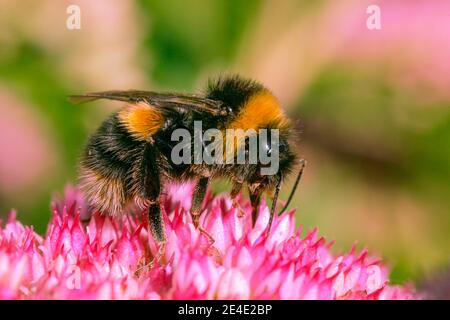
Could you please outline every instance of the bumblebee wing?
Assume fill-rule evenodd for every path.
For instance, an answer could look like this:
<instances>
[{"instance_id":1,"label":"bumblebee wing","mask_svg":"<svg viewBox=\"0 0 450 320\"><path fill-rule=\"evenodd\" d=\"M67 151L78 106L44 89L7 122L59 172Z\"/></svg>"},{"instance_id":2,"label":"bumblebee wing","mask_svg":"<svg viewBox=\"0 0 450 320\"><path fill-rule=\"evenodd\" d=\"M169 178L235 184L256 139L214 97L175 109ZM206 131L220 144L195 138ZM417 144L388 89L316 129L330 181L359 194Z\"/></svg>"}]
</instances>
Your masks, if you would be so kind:
<instances>
[{"instance_id":1,"label":"bumblebee wing","mask_svg":"<svg viewBox=\"0 0 450 320\"><path fill-rule=\"evenodd\" d=\"M212 114L222 114L226 110L223 106L222 102L195 95L170 93L158 93L149 91L127 90L125 91L108 91L92 93L88 93L81 95L73 95L68 97L71 102L76 104L88 102L100 99L104 99L134 103L141 102L145 102L157 107L167 109L180 108L193 110L199 112L206 112Z\"/></svg>"}]
</instances>

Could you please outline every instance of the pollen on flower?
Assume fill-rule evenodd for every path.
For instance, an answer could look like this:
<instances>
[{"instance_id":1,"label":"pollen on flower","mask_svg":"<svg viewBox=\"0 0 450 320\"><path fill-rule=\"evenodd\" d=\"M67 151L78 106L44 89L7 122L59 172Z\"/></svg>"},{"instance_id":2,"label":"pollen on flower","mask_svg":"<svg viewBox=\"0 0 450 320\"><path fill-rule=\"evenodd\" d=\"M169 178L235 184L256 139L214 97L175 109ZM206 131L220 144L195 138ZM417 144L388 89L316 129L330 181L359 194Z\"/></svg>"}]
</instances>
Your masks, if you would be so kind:
<instances>
[{"instance_id":1,"label":"pollen on flower","mask_svg":"<svg viewBox=\"0 0 450 320\"><path fill-rule=\"evenodd\" d=\"M259 217L254 228L251 223L251 208L248 202L241 199L241 207L248 213L243 218L239 216L228 195L212 196L209 192L205 201L205 211L201 223L216 241L212 246L193 226L188 213L191 205L192 185L187 184L180 186L171 186L163 203L167 240L165 255L159 263L149 263L157 253L156 244L148 234L147 221L137 214L112 218L94 215L86 226L82 222L89 213L81 194L74 188L67 188L64 200L56 201L53 206L53 215L45 235L41 237L28 227L17 221L14 212L0 228L0 299L412 299L417 297L411 286L389 286L387 268L376 259L369 257L365 249L358 254L353 246L349 253L337 256L330 252L330 245L314 230L301 237L301 230L295 230L294 211L275 218L270 234L266 233L269 211L264 202L260 207Z\"/></svg>"}]
</instances>

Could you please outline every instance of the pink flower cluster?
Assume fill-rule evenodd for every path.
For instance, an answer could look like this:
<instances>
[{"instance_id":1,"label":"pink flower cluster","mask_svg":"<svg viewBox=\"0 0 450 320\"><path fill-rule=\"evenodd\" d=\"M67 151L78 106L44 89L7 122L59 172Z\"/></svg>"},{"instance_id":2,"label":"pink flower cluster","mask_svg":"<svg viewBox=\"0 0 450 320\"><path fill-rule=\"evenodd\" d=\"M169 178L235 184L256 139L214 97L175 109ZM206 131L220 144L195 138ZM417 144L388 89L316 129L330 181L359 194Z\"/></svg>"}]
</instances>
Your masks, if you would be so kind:
<instances>
[{"instance_id":1,"label":"pink flower cluster","mask_svg":"<svg viewBox=\"0 0 450 320\"><path fill-rule=\"evenodd\" d=\"M229 197L225 195L213 196L209 193L205 202L205 212L201 222L205 229L216 239L212 245L205 236L193 227L188 213L191 203L192 185L171 186L164 202L167 243L165 253L158 262L151 262L159 250L146 230L147 221L141 219L139 215L129 215L114 219L95 215L85 227L79 217L87 213L86 206L77 190L69 188L64 201L56 202L53 206L54 213L44 238L36 234L31 227L21 225L12 213L0 230L0 298L5 299L407 299L416 298L411 287L389 286L386 268L376 259L368 257L366 250L356 254L354 247L348 254L336 256L330 252L330 245L313 230L301 238L300 230L295 230L294 212L288 213L276 218L269 235L266 231L270 211L265 204L261 205L258 219L254 229L251 225L250 204L241 198L240 204L248 214L240 218Z\"/></svg>"}]
</instances>

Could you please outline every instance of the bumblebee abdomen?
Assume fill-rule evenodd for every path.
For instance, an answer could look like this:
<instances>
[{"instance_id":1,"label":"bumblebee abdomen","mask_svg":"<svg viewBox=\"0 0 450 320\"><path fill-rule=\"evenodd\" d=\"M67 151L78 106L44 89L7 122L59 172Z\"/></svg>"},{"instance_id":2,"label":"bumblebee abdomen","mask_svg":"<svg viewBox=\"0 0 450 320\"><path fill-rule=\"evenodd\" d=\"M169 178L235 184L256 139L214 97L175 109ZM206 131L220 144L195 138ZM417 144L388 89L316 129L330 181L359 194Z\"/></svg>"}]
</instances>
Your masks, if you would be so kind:
<instances>
[{"instance_id":1,"label":"bumblebee abdomen","mask_svg":"<svg viewBox=\"0 0 450 320\"><path fill-rule=\"evenodd\" d=\"M114 114L103 123L96 132L91 137L83 154L80 169L80 185L87 199L92 206L99 211L113 215L120 214L126 205L137 196L138 190L138 183L139 177L135 172L143 151L143 142L132 137L126 129L120 125L117 114Z\"/></svg>"}]
</instances>

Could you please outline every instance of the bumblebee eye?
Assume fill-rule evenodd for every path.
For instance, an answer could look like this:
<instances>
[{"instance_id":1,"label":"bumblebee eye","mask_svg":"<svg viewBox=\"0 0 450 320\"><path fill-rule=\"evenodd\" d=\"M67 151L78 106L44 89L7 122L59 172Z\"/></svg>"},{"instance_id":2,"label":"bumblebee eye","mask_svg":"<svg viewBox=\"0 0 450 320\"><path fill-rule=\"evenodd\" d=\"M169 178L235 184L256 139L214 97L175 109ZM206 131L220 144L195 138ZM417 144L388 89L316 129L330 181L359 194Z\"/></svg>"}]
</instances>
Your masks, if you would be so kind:
<instances>
[{"instance_id":1,"label":"bumblebee eye","mask_svg":"<svg viewBox=\"0 0 450 320\"><path fill-rule=\"evenodd\" d=\"M230 106L223 104L221 107L221 113L224 115L230 114L234 111L233 110Z\"/></svg>"}]
</instances>

